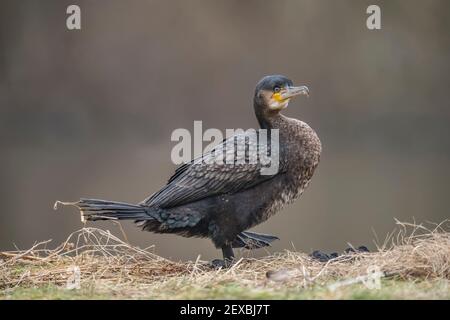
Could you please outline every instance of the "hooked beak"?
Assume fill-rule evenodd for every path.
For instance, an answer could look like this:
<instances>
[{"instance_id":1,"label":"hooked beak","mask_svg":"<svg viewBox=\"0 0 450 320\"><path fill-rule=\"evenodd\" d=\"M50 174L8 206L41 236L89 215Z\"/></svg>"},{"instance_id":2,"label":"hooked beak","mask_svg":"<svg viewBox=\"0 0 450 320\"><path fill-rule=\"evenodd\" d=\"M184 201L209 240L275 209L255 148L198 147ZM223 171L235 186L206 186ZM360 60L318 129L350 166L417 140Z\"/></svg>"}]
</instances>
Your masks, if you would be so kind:
<instances>
[{"instance_id":1,"label":"hooked beak","mask_svg":"<svg viewBox=\"0 0 450 320\"><path fill-rule=\"evenodd\" d=\"M295 96L302 95L310 96L309 95L309 91L308 87L304 86L299 86L297 87L288 87L281 93L281 97L284 99L289 99Z\"/></svg>"}]
</instances>

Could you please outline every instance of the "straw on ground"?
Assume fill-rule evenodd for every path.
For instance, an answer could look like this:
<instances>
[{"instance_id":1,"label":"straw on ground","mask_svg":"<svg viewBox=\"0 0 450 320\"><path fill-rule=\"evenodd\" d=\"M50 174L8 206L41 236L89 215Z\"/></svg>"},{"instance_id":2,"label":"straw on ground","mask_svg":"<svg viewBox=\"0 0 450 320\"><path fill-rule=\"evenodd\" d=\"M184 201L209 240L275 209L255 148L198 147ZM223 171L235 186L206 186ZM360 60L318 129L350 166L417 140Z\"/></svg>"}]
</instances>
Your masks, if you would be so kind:
<instances>
[{"instance_id":1,"label":"straw on ground","mask_svg":"<svg viewBox=\"0 0 450 320\"><path fill-rule=\"evenodd\" d=\"M450 220L437 225L427 226L397 222L397 230L388 236L375 252L353 253L322 263L301 252L286 251L259 259L242 258L229 269L219 270L210 269L208 263L199 259L186 263L170 261L153 253L150 248L142 249L131 245L107 231L95 228L84 228L71 234L66 241L54 249L47 249L49 241L38 243L28 250L0 252L0 297L7 298L291 298L432 298L449 299L450 267ZM375 266L383 288L372 288L364 281L370 281L370 271ZM79 286L68 286L74 279L73 270L79 270Z\"/></svg>"}]
</instances>

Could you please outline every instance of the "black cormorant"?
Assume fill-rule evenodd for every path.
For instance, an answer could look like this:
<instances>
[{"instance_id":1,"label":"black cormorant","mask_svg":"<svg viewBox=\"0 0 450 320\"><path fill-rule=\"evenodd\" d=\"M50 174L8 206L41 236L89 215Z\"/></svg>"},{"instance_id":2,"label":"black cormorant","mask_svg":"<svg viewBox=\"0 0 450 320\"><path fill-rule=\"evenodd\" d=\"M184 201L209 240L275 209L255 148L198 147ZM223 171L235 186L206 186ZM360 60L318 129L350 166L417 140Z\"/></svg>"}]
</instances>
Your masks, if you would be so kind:
<instances>
[{"instance_id":1,"label":"black cormorant","mask_svg":"<svg viewBox=\"0 0 450 320\"><path fill-rule=\"evenodd\" d=\"M209 237L217 247L222 249L224 261L216 260L216 264L227 265L234 259L233 248L246 248L250 249L264 247L278 237L245 231L261 223L280 210L284 205L297 199L308 185L319 162L321 151L321 143L315 131L307 124L298 120L284 116L279 112L287 107L291 98L298 95L309 95L307 86L294 87L292 81L281 75L264 76L256 86L253 100L254 110L261 129L267 129L270 137L274 129L278 129L279 155L278 171L272 174L262 174L263 164L259 161L252 163L248 161L234 163L214 161L217 154L214 150L222 150L225 154L238 143L244 141L248 144L252 144L246 131L225 140L211 151L179 167L163 188L138 204L133 204L93 199L82 199L75 203L71 203L80 209L83 220L128 219L134 220L143 230L159 233L173 233L188 237ZM243 153L231 152L234 157L244 157L247 161L250 153L256 150L253 145ZM268 148L262 150L272 152L271 144L267 143ZM234 145L226 142L233 138Z\"/></svg>"}]
</instances>

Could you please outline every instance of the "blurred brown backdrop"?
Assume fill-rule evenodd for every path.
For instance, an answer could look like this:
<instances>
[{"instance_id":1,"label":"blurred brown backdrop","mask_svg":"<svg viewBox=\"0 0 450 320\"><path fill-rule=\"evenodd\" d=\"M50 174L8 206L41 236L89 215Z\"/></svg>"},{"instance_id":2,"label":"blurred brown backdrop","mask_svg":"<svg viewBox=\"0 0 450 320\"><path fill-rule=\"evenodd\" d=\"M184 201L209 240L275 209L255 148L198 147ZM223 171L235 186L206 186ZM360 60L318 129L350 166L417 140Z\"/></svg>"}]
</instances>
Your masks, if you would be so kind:
<instances>
[{"instance_id":1,"label":"blurred brown backdrop","mask_svg":"<svg viewBox=\"0 0 450 320\"><path fill-rule=\"evenodd\" d=\"M282 237L270 250L277 251L284 248L342 250L347 243L373 245L374 231L382 239L394 226L394 219L439 222L449 217L450 155L450 36L450 1L316 1L209 1L205 0L175 1L35 1L13 0L0 3L0 249L27 248L37 240L55 239L54 245L81 226L78 213L72 208L52 211L54 200L75 200L82 196L137 202L158 189L175 170L170 159L170 134L176 127L192 128L194 120L204 120L204 128L248 128L256 126L251 103L254 85L263 75L277 73L288 75L295 83L309 85L311 98L294 100L285 114L304 120L316 129L324 145L322 161L310 187L300 200L256 229ZM177 236L145 234L130 223L123 223L130 241L141 246L156 244L156 253L176 259L195 259L199 252L205 260L218 255L209 240L194 239L186 240ZM82 31L68 31L65 25L66 7L74 3L81 5ZM369 4L379 4L382 9L382 31L369 31L366 27L366 9ZM119 234L116 225L106 222L95 224ZM256 256L266 254L260 251L249 254Z\"/></svg>"}]
</instances>

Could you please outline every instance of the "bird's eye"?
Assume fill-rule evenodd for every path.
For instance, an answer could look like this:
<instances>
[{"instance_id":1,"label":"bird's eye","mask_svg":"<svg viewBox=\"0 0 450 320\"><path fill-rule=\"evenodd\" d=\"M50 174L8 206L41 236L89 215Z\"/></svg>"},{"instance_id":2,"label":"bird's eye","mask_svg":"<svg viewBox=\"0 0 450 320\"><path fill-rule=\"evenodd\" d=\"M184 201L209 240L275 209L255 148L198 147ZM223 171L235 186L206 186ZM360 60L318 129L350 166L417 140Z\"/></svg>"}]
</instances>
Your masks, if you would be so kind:
<instances>
[{"instance_id":1,"label":"bird's eye","mask_svg":"<svg viewBox=\"0 0 450 320\"><path fill-rule=\"evenodd\" d=\"M281 88L277 86L275 86L273 90L276 94L277 93L280 92Z\"/></svg>"}]
</instances>

